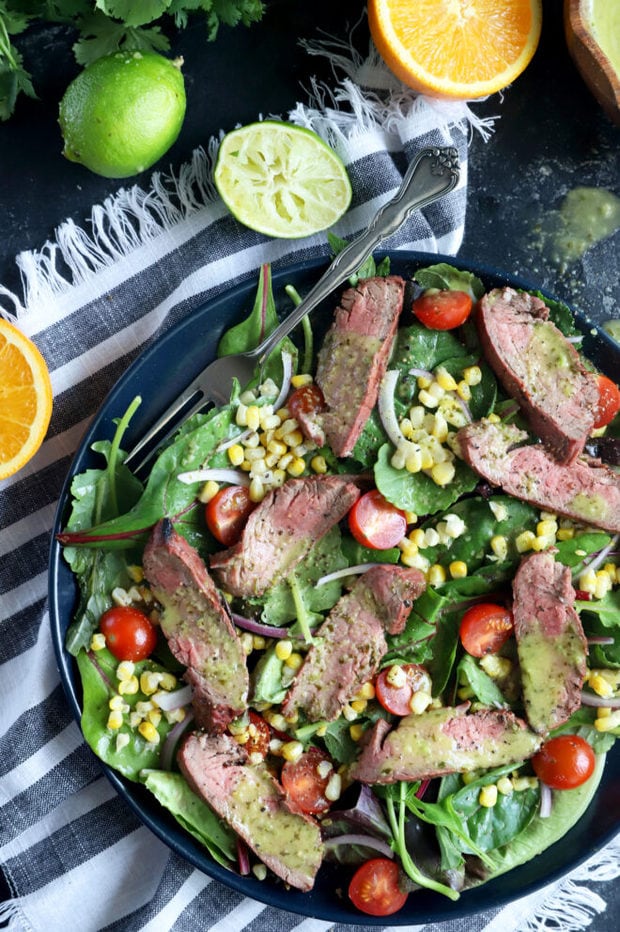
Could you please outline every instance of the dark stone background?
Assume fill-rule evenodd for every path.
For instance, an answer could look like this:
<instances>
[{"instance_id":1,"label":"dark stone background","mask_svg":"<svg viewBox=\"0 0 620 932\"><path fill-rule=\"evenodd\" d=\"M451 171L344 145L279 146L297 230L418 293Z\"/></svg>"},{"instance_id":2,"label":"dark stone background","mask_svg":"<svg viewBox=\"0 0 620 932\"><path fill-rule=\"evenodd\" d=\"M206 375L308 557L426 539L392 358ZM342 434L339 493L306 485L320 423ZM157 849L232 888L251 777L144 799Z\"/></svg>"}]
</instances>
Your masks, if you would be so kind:
<instances>
[{"instance_id":1,"label":"dark stone background","mask_svg":"<svg viewBox=\"0 0 620 932\"><path fill-rule=\"evenodd\" d=\"M487 143L475 133L470 147L468 207L465 238L459 256L521 277L573 304L599 322L620 315L620 231L587 251L582 260L563 270L555 264L539 231L570 189L582 185L606 188L620 195L620 129L610 122L587 90L567 53L563 33L561 0L545 0L543 34L538 51L526 72L506 91L472 107L480 115L497 115L495 131ZM345 38L356 23L355 41L363 51L366 47L367 29L359 0L272 0L265 20L250 28L222 29L215 43L206 44L203 25L194 25L173 38L173 53L184 57L189 110L179 140L156 167L162 170L186 162L195 148L206 143L211 135L262 115L285 115L305 94L311 74L330 80L329 66L321 59L307 56L297 43L298 38L318 38L322 31ZM64 160L57 118L58 102L67 84L78 70L71 53L72 36L61 26L31 28L18 42L32 72L39 100L21 100L13 118L0 126L0 215L2 219L0 282L17 291L20 278L13 259L19 251L40 247L62 221L70 217L80 225L87 224L91 206L130 182L148 186L149 172L125 182L106 180ZM620 904L620 884L594 885L608 901L608 910L592 923L591 932L615 931Z\"/></svg>"}]
</instances>

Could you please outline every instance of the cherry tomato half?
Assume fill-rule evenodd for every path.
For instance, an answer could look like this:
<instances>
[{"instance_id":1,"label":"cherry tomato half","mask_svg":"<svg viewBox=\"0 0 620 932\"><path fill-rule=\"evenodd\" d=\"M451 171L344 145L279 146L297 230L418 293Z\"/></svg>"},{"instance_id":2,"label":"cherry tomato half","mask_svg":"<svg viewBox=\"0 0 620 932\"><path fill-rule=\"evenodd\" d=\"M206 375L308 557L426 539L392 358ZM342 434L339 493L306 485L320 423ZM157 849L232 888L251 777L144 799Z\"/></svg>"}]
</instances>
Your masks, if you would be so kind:
<instances>
[{"instance_id":1,"label":"cherry tomato half","mask_svg":"<svg viewBox=\"0 0 620 932\"><path fill-rule=\"evenodd\" d=\"M207 526L215 538L222 544L227 547L231 546L238 541L249 516L256 504L251 501L248 488L244 486L226 486L218 491L214 497L206 504L205 515Z\"/></svg>"},{"instance_id":2,"label":"cherry tomato half","mask_svg":"<svg viewBox=\"0 0 620 932\"><path fill-rule=\"evenodd\" d=\"M473 305L472 298L466 292L455 290L429 290L414 300L412 307L413 313L423 325L430 329L441 330L449 330L457 327L464 323L470 315Z\"/></svg>"},{"instance_id":3,"label":"cherry tomato half","mask_svg":"<svg viewBox=\"0 0 620 932\"><path fill-rule=\"evenodd\" d=\"M350 883L348 892L353 905L361 911L374 916L385 916L393 914L402 908L406 903L408 894L401 891L398 885L399 873L398 864L387 858L382 857L371 859L360 866L356 871Z\"/></svg>"},{"instance_id":4,"label":"cherry tomato half","mask_svg":"<svg viewBox=\"0 0 620 932\"><path fill-rule=\"evenodd\" d=\"M560 735L547 741L532 759L532 766L539 779L553 789L559 790L570 789L580 786L589 779L595 769L595 754L590 744L580 736L574 735Z\"/></svg>"},{"instance_id":5,"label":"cherry tomato half","mask_svg":"<svg viewBox=\"0 0 620 932\"><path fill-rule=\"evenodd\" d=\"M466 610L462 617L459 632L461 642L466 652L475 657L480 657L498 652L513 632L514 624L512 612L503 606L491 603L480 603Z\"/></svg>"},{"instance_id":6,"label":"cherry tomato half","mask_svg":"<svg viewBox=\"0 0 620 932\"><path fill-rule=\"evenodd\" d=\"M599 374L598 378L599 400L594 425L594 429L598 429L609 424L620 410L620 389L613 381L603 374Z\"/></svg>"},{"instance_id":7,"label":"cherry tomato half","mask_svg":"<svg viewBox=\"0 0 620 932\"><path fill-rule=\"evenodd\" d=\"M379 550L388 549L397 545L405 535L407 526L406 513L389 502L384 497L377 489L373 489L360 497L349 512L348 520L350 531L357 542L366 547Z\"/></svg>"},{"instance_id":8,"label":"cherry tomato half","mask_svg":"<svg viewBox=\"0 0 620 932\"><path fill-rule=\"evenodd\" d=\"M106 639L106 644L111 653L120 661L130 660L137 661L146 659L154 651L157 641L157 633L149 618L142 611L130 606L115 606L104 612L100 619L99 627Z\"/></svg>"},{"instance_id":9,"label":"cherry tomato half","mask_svg":"<svg viewBox=\"0 0 620 932\"><path fill-rule=\"evenodd\" d=\"M282 768L281 777L282 785L292 802L298 809L307 814L315 814L327 811L332 803L325 797L325 791L330 778L333 774L333 769L325 767L325 774L320 766L324 762L330 762L328 755L319 749L311 746L297 761L287 761Z\"/></svg>"},{"instance_id":10,"label":"cherry tomato half","mask_svg":"<svg viewBox=\"0 0 620 932\"><path fill-rule=\"evenodd\" d=\"M387 711L395 715L404 716L412 713L411 702L414 693L423 690L430 693L431 689L431 679L424 667L418 664L411 663L401 665L398 669L402 673L394 673L394 667L387 667L378 674L375 683L376 698Z\"/></svg>"},{"instance_id":11,"label":"cherry tomato half","mask_svg":"<svg viewBox=\"0 0 620 932\"><path fill-rule=\"evenodd\" d=\"M323 394L319 386L315 383L311 382L296 389L290 394L287 400L286 405L291 416L301 422L307 416L316 414L325 408L325 402Z\"/></svg>"}]
</instances>

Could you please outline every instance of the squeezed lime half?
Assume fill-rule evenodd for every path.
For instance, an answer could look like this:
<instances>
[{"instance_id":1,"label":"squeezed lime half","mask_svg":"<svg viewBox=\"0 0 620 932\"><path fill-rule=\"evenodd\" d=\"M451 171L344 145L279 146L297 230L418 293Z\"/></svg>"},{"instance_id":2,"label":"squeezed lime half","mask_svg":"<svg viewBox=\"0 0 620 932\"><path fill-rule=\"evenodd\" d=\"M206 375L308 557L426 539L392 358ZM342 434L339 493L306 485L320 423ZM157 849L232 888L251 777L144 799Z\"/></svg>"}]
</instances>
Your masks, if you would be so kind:
<instances>
[{"instance_id":1,"label":"squeezed lime half","mask_svg":"<svg viewBox=\"0 0 620 932\"><path fill-rule=\"evenodd\" d=\"M352 196L351 184L344 164L336 152L315 133L307 129L280 121L261 121L233 130L224 137L219 148L214 175L215 184L222 199L233 215L247 227L272 237L287 238L301 238L331 227L347 210Z\"/></svg>"},{"instance_id":2,"label":"squeezed lime half","mask_svg":"<svg viewBox=\"0 0 620 932\"><path fill-rule=\"evenodd\" d=\"M102 57L86 67L69 85L60 103L59 121L64 141L63 155L102 176L112 178L129 177L149 168L162 157L178 137L184 118L186 106L184 80L180 69L181 61L174 62L154 52L125 51Z\"/></svg>"}]
</instances>

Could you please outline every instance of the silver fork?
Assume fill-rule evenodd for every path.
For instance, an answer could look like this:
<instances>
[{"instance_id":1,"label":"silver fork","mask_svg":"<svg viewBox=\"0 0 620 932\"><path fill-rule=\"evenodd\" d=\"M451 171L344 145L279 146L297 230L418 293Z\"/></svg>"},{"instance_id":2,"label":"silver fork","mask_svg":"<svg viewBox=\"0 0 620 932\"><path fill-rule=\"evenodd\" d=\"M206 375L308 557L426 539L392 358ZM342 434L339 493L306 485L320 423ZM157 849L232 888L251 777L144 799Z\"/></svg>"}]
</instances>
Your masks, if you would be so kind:
<instances>
[{"instance_id":1,"label":"silver fork","mask_svg":"<svg viewBox=\"0 0 620 932\"><path fill-rule=\"evenodd\" d=\"M378 210L366 230L350 243L337 255L323 275L302 301L261 344L251 351L227 356L214 360L196 377L129 452L125 461L136 473L150 459L155 447L136 465L136 457L152 444L162 445L177 430L181 423L208 404L223 405L229 402L234 378L243 386L250 382L256 372L279 342L294 329L301 320L358 269L384 239L396 232L413 211L429 205L454 189L459 179L458 153L454 147L435 147L422 149L411 163L396 194Z\"/></svg>"}]
</instances>

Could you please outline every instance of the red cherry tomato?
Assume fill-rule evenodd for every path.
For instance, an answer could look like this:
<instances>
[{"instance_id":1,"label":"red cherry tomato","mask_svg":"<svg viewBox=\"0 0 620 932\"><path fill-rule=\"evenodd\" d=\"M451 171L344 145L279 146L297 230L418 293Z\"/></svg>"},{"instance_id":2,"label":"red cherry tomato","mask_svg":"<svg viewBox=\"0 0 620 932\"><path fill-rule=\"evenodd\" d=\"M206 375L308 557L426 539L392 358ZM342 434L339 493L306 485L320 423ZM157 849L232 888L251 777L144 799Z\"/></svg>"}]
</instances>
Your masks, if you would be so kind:
<instances>
[{"instance_id":1,"label":"red cherry tomato","mask_svg":"<svg viewBox=\"0 0 620 932\"><path fill-rule=\"evenodd\" d=\"M258 753L264 758L268 753L271 736L270 725L256 712L250 709L249 714L249 730L250 736L244 747L248 754Z\"/></svg>"},{"instance_id":2,"label":"red cherry tomato","mask_svg":"<svg viewBox=\"0 0 620 932\"><path fill-rule=\"evenodd\" d=\"M295 389L288 398L286 405L289 411L290 415L299 421L324 409L325 405L324 397L320 388L317 384L312 382Z\"/></svg>"},{"instance_id":3,"label":"red cherry tomato","mask_svg":"<svg viewBox=\"0 0 620 932\"><path fill-rule=\"evenodd\" d=\"M475 657L480 657L498 652L513 632L514 624L513 616L511 611L502 606L490 603L481 603L473 606L464 613L461 620L459 631L461 642L466 652Z\"/></svg>"},{"instance_id":4,"label":"red cherry tomato","mask_svg":"<svg viewBox=\"0 0 620 932\"><path fill-rule=\"evenodd\" d=\"M595 769L595 754L590 744L580 736L574 735L561 735L547 741L532 759L532 766L539 779L553 789L559 790L570 789L580 786L589 779Z\"/></svg>"},{"instance_id":5,"label":"red cherry tomato","mask_svg":"<svg viewBox=\"0 0 620 932\"><path fill-rule=\"evenodd\" d=\"M388 502L377 489L373 489L360 497L349 512L348 520L351 533L358 543L368 548L382 550L396 546L406 534L407 522L405 512Z\"/></svg>"},{"instance_id":6,"label":"red cherry tomato","mask_svg":"<svg viewBox=\"0 0 620 932\"><path fill-rule=\"evenodd\" d=\"M431 693L431 679L424 667L418 664L409 663L400 666L401 674L393 674L393 667L387 667L378 674L375 683L376 698L387 711L395 715L404 716L411 713L411 700L414 693L423 690ZM401 685L397 684L404 674L405 681Z\"/></svg>"},{"instance_id":7,"label":"red cherry tomato","mask_svg":"<svg viewBox=\"0 0 620 932\"><path fill-rule=\"evenodd\" d=\"M206 523L210 531L217 540L226 547L232 546L238 541L249 516L256 504L251 501L248 488L244 486L228 486L219 490L216 494L207 504L205 510Z\"/></svg>"},{"instance_id":8,"label":"red cherry tomato","mask_svg":"<svg viewBox=\"0 0 620 932\"><path fill-rule=\"evenodd\" d=\"M333 769L329 769L324 775L320 765L324 762L330 762L329 756L318 748L310 747L296 762L288 761L282 767L281 778L282 785L291 800L298 809L307 814L315 814L327 811L332 804L325 796L325 790L330 779L333 774Z\"/></svg>"},{"instance_id":9,"label":"red cherry tomato","mask_svg":"<svg viewBox=\"0 0 620 932\"><path fill-rule=\"evenodd\" d=\"M598 375L599 400L594 425L594 429L600 428L609 424L620 410L620 389L613 381L603 374Z\"/></svg>"},{"instance_id":10,"label":"red cherry tomato","mask_svg":"<svg viewBox=\"0 0 620 932\"><path fill-rule=\"evenodd\" d=\"M121 661L129 660L138 661L146 659L154 651L157 641L157 633L149 618L141 611L130 606L116 606L105 611L101 617L99 625L101 632L105 635L107 647L116 658Z\"/></svg>"},{"instance_id":11,"label":"red cherry tomato","mask_svg":"<svg viewBox=\"0 0 620 932\"><path fill-rule=\"evenodd\" d=\"M466 292L455 290L441 290L439 291L428 291L420 296L413 302L412 309L413 313L423 325L430 329L441 330L449 330L457 327L464 323L470 315L473 304L471 297Z\"/></svg>"},{"instance_id":12,"label":"red cherry tomato","mask_svg":"<svg viewBox=\"0 0 620 932\"><path fill-rule=\"evenodd\" d=\"M398 887L399 869L397 863L387 858L382 857L371 859L360 866L356 871L350 883L348 892L353 905L362 912L375 916L386 916L395 913L405 905L408 895Z\"/></svg>"}]
</instances>

